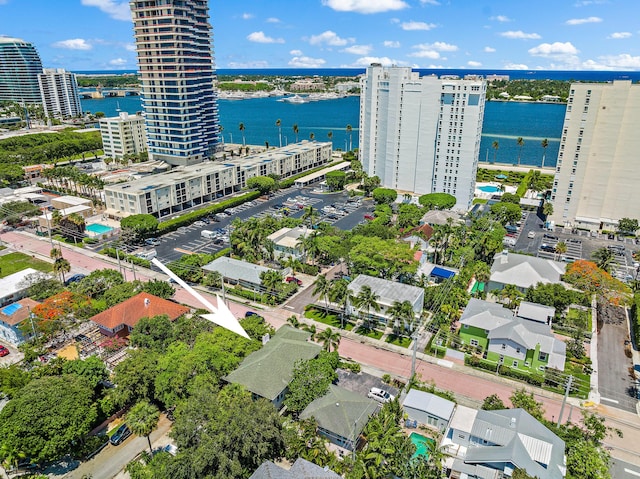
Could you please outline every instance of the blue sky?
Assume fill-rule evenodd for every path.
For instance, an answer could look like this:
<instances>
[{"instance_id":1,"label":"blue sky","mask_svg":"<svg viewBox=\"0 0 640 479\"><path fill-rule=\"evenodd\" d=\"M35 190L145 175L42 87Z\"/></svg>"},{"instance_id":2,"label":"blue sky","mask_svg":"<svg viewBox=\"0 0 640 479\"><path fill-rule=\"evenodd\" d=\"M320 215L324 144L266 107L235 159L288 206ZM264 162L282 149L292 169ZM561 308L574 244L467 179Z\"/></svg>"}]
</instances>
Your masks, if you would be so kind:
<instances>
[{"instance_id":1,"label":"blue sky","mask_svg":"<svg viewBox=\"0 0 640 479\"><path fill-rule=\"evenodd\" d=\"M640 70L640 0L297 0L210 0L217 68L365 67L372 62L430 68L601 70ZM58 67L73 70L102 70L137 69L128 2L117 0L0 0L0 35L22 38L35 44L46 67Z\"/></svg>"}]
</instances>

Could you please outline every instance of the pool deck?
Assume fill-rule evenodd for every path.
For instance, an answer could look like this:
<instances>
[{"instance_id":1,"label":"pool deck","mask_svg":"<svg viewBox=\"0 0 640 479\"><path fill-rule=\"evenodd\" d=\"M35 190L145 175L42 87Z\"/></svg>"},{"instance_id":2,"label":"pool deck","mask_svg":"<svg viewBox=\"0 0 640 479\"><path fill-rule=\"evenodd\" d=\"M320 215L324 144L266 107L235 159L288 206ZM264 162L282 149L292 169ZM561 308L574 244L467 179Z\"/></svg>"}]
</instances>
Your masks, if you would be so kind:
<instances>
[{"instance_id":1,"label":"pool deck","mask_svg":"<svg viewBox=\"0 0 640 479\"><path fill-rule=\"evenodd\" d=\"M502 191L490 192L486 192L479 189L480 187L487 186L498 187L503 183L497 182L477 182L476 185L474 195L477 198L490 199L494 195L500 195L503 193ZM515 193L517 189L516 187L509 185L504 185L505 190L503 191L510 193Z\"/></svg>"}]
</instances>

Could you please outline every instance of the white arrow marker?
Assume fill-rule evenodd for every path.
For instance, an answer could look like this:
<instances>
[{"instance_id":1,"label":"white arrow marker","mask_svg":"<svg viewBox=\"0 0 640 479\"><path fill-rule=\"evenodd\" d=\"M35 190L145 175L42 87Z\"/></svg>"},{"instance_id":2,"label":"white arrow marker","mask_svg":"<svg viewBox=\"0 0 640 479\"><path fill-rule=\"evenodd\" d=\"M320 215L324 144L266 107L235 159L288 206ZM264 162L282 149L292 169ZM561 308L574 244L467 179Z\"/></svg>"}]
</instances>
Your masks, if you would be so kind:
<instances>
[{"instance_id":1,"label":"white arrow marker","mask_svg":"<svg viewBox=\"0 0 640 479\"><path fill-rule=\"evenodd\" d=\"M214 314L200 315L204 318L229 330L248 339L251 339L241 325L217 294L216 296L218 308L216 308L205 298L170 270L156 258L152 258L151 262L181 286L202 304Z\"/></svg>"}]
</instances>

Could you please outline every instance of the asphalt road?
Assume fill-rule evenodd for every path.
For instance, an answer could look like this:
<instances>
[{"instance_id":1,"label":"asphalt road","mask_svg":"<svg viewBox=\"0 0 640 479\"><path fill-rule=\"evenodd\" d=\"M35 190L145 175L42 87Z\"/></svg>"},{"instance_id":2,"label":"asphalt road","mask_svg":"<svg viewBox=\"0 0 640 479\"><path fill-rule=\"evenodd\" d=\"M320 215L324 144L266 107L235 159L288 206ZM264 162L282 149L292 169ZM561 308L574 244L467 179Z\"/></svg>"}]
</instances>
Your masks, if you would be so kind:
<instances>
[{"instance_id":1,"label":"asphalt road","mask_svg":"<svg viewBox=\"0 0 640 479\"><path fill-rule=\"evenodd\" d=\"M637 400L633 397L634 383L629 374L629 369L633 364L631 359L626 357L624 351L624 341L629 337L626 324L617 325L605 323L598 335L598 389L602 402L617 408L636 413L636 406Z\"/></svg>"}]
</instances>

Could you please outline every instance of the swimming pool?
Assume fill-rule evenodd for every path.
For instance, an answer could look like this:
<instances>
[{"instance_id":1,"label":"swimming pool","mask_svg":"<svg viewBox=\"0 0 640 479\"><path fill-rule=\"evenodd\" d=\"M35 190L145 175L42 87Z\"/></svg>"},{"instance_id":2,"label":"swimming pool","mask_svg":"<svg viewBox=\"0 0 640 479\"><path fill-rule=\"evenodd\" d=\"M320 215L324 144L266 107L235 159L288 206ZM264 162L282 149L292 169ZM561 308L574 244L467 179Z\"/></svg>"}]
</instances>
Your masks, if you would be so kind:
<instances>
[{"instance_id":1,"label":"swimming pool","mask_svg":"<svg viewBox=\"0 0 640 479\"><path fill-rule=\"evenodd\" d=\"M480 186L477 188L481 191L488 193L494 193L500 191L500 188L496 187L498 186L487 185L483 185L485 186Z\"/></svg>"},{"instance_id":2,"label":"swimming pool","mask_svg":"<svg viewBox=\"0 0 640 479\"><path fill-rule=\"evenodd\" d=\"M429 456L429 448L435 446L435 441L431 438L429 438L415 432L410 433L410 439L412 443L416 446L416 451L412 457L417 457L421 456L428 460Z\"/></svg>"},{"instance_id":3,"label":"swimming pool","mask_svg":"<svg viewBox=\"0 0 640 479\"><path fill-rule=\"evenodd\" d=\"M109 232L113 230L114 228L104 225L97 223L86 224L86 230L96 234L104 234Z\"/></svg>"}]
</instances>

